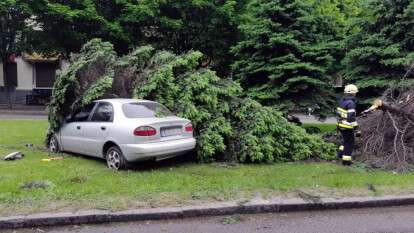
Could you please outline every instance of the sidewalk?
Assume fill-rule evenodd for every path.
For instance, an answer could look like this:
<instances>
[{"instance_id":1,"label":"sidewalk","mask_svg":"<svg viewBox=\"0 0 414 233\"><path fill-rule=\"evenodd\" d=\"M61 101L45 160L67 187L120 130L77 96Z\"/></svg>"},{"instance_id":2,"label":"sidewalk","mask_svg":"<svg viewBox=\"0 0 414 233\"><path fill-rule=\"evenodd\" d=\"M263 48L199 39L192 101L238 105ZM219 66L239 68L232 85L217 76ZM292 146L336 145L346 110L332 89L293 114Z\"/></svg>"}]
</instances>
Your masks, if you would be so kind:
<instances>
[{"instance_id":1,"label":"sidewalk","mask_svg":"<svg viewBox=\"0 0 414 233\"><path fill-rule=\"evenodd\" d=\"M44 112L44 114L30 113L24 113L24 114L13 112L14 113L9 112L5 113L0 110L0 119L8 119L13 120L18 119L37 120L47 120L47 116Z\"/></svg>"},{"instance_id":2,"label":"sidewalk","mask_svg":"<svg viewBox=\"0 0 414 233\"><path fill-rule=\"evenodd\" d=\"M47 113L45 107L41 108L37 107L39 108L25 109L8 109L0 108L0 119L36 119L43 120L47 119Z\"/></svg>"},{"instance_id":3,"label":"sidewalk","mask_svg":"<svg viewBox=\"0 0 414 233\"><path fill-rule=\"evenodd\" d=\"M75 213L47 213L24 216L13 216L0 218L0 229L12 229L33 227L52 226L105 223L114 222L160 220L177 219L208 216L217 216L239 214L246 214L269 213L284 212L343 209L358 208L387 207L391 206L414 205L414 195L409 196L394 196L372 197L335 199L329 198L322 198L318 200L292 199L278 199L272 200L254 199L246 203L230 202L213 203L206 205L186 207L139 209L116 212L105 211L99 210L83 211Z\"/></svg>"}]
</instances>

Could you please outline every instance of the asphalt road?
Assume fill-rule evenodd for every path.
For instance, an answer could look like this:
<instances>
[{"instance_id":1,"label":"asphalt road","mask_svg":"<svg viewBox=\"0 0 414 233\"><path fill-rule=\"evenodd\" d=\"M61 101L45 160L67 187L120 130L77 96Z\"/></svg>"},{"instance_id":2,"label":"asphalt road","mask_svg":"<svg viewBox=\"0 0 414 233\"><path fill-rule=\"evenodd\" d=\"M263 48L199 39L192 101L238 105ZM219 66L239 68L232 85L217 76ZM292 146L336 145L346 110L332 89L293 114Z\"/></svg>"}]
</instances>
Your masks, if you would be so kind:
<instances>
[{"instance_id":1,"label":"asphalt road","mask_svg":"<svg viewBox=\"0 0 414 233\"><path fill-rule=\"evenodd\" d=\"M402 207L346 210L305 212L269 214L227 216L166 221L155 221L124 223L119 223L98 225L70 226L54 228L47 228L4 231L6 233L116 233L213 233L217 232L230 233L267 233L271 232L290 233L301 232L324 233L343 233L347 232L352 233L403 233L414 232L414 206Z\"/></svg>"}]
</instances>

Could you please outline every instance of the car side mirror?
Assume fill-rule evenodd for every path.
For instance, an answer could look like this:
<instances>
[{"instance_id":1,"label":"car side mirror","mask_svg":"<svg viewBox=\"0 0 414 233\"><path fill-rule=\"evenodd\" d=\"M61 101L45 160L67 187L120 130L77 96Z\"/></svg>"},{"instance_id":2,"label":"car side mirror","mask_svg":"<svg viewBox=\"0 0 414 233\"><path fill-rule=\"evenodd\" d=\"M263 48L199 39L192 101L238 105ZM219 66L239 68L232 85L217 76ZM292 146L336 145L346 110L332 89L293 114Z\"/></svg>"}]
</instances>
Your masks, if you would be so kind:
<instances>
[{"instance_id":1,"label":"car side mirror","mask_svg":"<svg viewBox=\"0 0 414 233\"><path fill-rule=\"evenodd\" d=\"M72 116L68 115L70 116L65 117L65 122L69 123L72 122Z\"/></svg>"}]
</instances>

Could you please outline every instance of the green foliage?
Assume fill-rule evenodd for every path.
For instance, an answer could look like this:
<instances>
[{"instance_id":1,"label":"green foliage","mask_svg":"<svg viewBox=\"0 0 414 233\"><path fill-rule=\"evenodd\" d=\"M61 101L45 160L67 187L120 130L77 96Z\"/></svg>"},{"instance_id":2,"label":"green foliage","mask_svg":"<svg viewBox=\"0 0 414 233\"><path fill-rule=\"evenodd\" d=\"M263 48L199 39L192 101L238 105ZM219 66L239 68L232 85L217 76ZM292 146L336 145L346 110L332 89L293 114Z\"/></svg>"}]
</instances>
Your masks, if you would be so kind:
<instances>
[{"instance_id":1,"label":"green foliage","mask_svg":"<svg viewBox=\"0 0 414 233\"><path fill-rule=\"evenodd\" d=\"M78 55L74 56L68 69L63 73L58 76L53 89L52 99L48 107L50 124L48 137L59 129L65 118L71 112L103 96L112 86L113 77L114 73L113 68L113 64L115 63L116 55L111 44L98 39L94 39L86 44Z\"/></svg>"},{"instance_id":2,"label":"green foliage","mask_svg":"<svg viewBox=\"0 0 414 233\"><path fill-rule=\"evenodd\" d=\"M131 48L145 44L150 44L159 49L166 49L178 53L183 53L193 49L201 51L205 56L205 61L224 73L228 72L228 66L232 59L229 49L237 42L239 35L238 29L240 13L244 8L246 0L238 1L234 0L218 1L205 0L187 1L170 0L166 1L137 0L77 0L69 1L47 0L32 0L30 3L32 14L36 16L36 20L42 24L43 33L37 42L44 49L52 48L67 53L79 51L82 45L92 38L101 38L112 43L119 54L127 54Z\"/></svg>"},{"instance_id":3,"label":"green foliage","mask_svg":"<svg viewBox=\"0 0 414 233\"><path fill-rule=\"evenodd\" d=\"M333 154L332 145L325 143L319 138L307 135L304 130L287 122L278 111L265 107L254 101L240 98L242 91L241 87L235 82L231 80L219 78L215 72L202 66L200 61L203 53L193 51L180 55L164 51L157 51L150 46L140 47L123 57L116 57L110 44L97 40L92 40L82 49L80 54L76 56L68 71L59 76L55 86L52 102L49 108L49 117L51 133L58 130L64 116L75 109L94 100L104 96L123 97L132 97L153 100L165 105L179 116L190 119L193 124L197 141L197 153L199 160L204 161L221 160L225 159L243 162L270 162L303 160L313 157L329 158Z\"/></svg>"},{"instance_id":4,"label":"green foliage","mask_svg":"<svg viewBox=\"0 0 414 233\"><path fill-rule=\"evenodd\" d=\"M345 76L348 82L356 83L361 88L361 96L366 99L377 97L387 88L392 86L401 84L400 80L414 61L414 33L412 29L414 28L414 2L410 0L375 0L370 2L364 9L357 24L361 29L359 33L355 34L348 39L347 49L348 51L344 64L346 65ZM412 73L407 78L413 77Z\"/></svg>"},{"instance_id":5,"label":"green foliage","mask_svg":"<svg viewBox=\"0 0 414 233\"><path fill-rule=\"evenodd\" d=\"M33 0L28 2L32 12L32 15L36 17L36 21L40 23L43 33L39 34L36 46L43 50L57 50L69 54L72 52L79 52L83 44L94 38L100 38L110 41L117 46L117 50L125 52L128 48L128 44L131 43L130 39L123 29L119 22L113 16L119 12L120 7L117 1L83 0L60 1L58 0Z\"/></svg>"},{"instance_id":6,"label":"green foliage","mask_svg":"<svg viewBox=\"0 0 414 233\"><path fill-rule=\"evenodd\" d=\"M241 15L248 0L237 0L215 1L208 0L186 1L168 1L164 2L159 2L158 8L161 16L165 17L166 21L158 20L160 25L157 36L148 38L150 43L155 40L154 45L158 48L172 50L176 53L182 53L194 49L202 52L205 56L204 62L207 63L222 74L229 73L228 67L233 59L229 49L237 43L240 34L238 29L241 19Z\"/></svg>"},{"instance_id":7,"label":"green foliage","mask_svg":"<svg viewBox=\"0 0 414 233\"><path fill-rule=\"evenodd\" d=\"M233 68L236 77L247 91L247 95L266 105L272 105L283 111L302 110L310 107L314 109L316 114L327 115L332 111L333 100L331 84L333 80L329 72L335 59L330 55L337 45L331 41L336 36L324 32L329 31L329 24L324 23L314 14L315 10L313 6L302 1L262 0L253 0L248 9L250 19L240 27L245 36L233 49L236 59Z\"/></svg>"},{"instance_id":8,"label":"green foliage","mask_svg":"<svg viewBox=\"0 0 414 233\"><path fill-rule=\"evenodd\" d=\"M300 127L290 123L284 118L281 113L270 107L264 107L255 101L248 99L243 99L233 102L232 108L232 121L234 132L232 136L230 145L232 157L242 162L259 162L264 161L271 162L303 160L316 157L325 158L331 158L335 151L334 146L325 144L320 138L306 134L305 130Z\"/></svg>"},{"instance_id":9,"label":"green foliage","mask_svg":"<svg viewBox=\"0 0 414 233\"><path fill-rule=\"evenodd\" d=\"M327 25L322 30L324 35L333 39L342 38L342 39L350 33L354 33L360 29L354 24L362 10L361 6L365 1L345 0L306 0L314 6L313 16L316 17L319 23Z\"/></svg>"},{"instance_id":10,"label":"green foliage","mask_svg":"<svg viewBox=\"0 0 414 233\"><path fill-rule=\"evenodd\" d=\"M198 141L198 156L200 160L207 161L212 160L214 156L224 152L226 148L225 140L232 132L231 124L226 117L230 110L226 100L233 98L238 95L241 91L240 87L234 82L227 80L221 80L213 71L200 67L199 61L202 56L201 52L191 52L178 56L172 54L167 52L161 52L154 54L151 61L158 63L146 71L149 75L146 80L136 87L135 93L135 97L140 98L151 99L163 104L174 111L180 116L191 119L195 130Z\"/></svg>"},{"instance_id":11,"label":"green foliage","mask_svg":"<svg viewBox=\"0 0 414 233\"><path fill-rule=\"evenodd\" d=\"M6 56L12 53L19 53L26 49L31 49L29 41L33 32L33 28L27 25L26 20L29 20L31 16L28 8L24 1L14 0L2 0L0 3L0 63L6 58Z\"/></svg>"}]
</instances>

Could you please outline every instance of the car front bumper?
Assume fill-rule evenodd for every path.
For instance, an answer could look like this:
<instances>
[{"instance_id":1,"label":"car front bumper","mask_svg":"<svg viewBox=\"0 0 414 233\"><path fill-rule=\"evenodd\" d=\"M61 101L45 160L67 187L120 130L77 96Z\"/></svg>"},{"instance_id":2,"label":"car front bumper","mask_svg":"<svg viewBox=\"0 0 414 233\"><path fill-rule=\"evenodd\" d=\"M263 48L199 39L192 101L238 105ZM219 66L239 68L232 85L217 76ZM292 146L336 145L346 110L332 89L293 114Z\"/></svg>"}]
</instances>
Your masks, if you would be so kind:
<instances>
[{"instance_id":1,"label":"car front bumper","mask_svg":"<svg viewBox=\"0 0 414 233\"><path fill-rule=\"evenodd\" d=\"M153 143L135 144L121 144L120 147L126 160L130 162L143 160L156 159L160 159L172 157L180 155L185 153L194 149L196 145L196 140L193 138L186 138L184 139L175 140L160 142Z\"/></svg>"}]
</instances>

